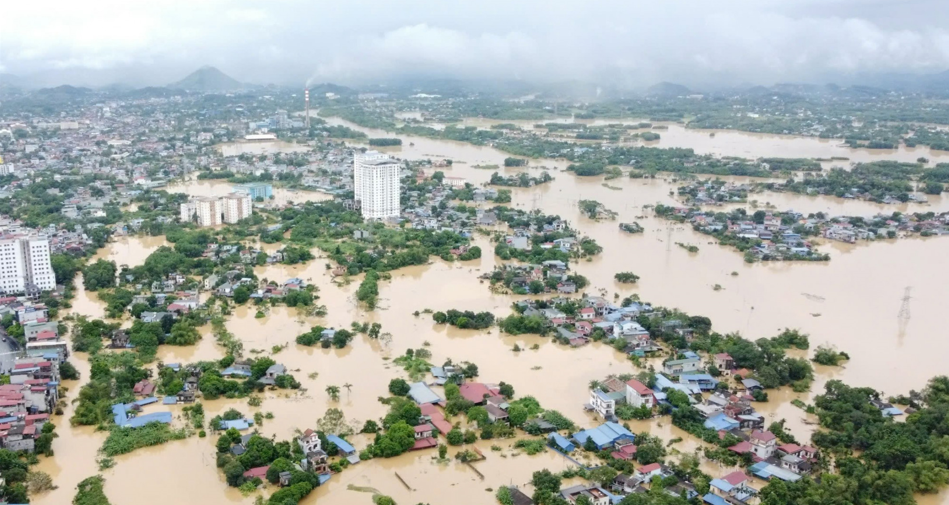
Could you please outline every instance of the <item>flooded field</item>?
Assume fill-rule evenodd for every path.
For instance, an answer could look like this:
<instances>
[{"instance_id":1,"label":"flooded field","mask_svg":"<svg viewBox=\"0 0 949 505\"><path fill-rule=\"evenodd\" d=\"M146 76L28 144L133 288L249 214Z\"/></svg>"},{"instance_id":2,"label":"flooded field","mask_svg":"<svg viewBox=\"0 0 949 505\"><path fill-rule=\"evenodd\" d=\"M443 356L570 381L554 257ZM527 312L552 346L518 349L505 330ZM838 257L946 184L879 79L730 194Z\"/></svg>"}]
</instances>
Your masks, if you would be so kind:
<instances>
[{"instance_id":1,"label":"flooded field","mask_svg":"<svg viewBox=\"0 0 949 505\"><path fill-rule=\"evenodd\" d=\"M812 347L829 342L853 357L842 367L818 367L812 393L770 392L771 402L755 405L770 421L785 418L796 437L808 438L814 420L788 402L797 397L808 403L830 378L895 394L921 388L929 377L946 372L944 359L949 343L940 336L949 271L937 267L949 253L948 238L910 239L851 245L834 243L821 246L833 258L827 263L746 264L738 252L708 243L710 238L651 217L646 205L674 202L675 184L667 180L610 180L583 178L557 172L553 183L514 191L514 206L563 216L605 248L600 257L573 266L591 281L590 293L601 289L607 297L637 294L644 300L711 318L717 332L737 331L750 338L772 336L787 326L810 333ZM237 308L226 325L243 342L246 355L269 355L286 366L303 385L300 391L267 392L260 407L248 407L246 399L204 401L208 419L232 407L245 413L270 412L275 416L259 429L265 435L285 439L310 426L330 407L339 408L357 424L384 416L387 408L376 399L387 394L388 380L406 375L390 361L410 348L429 348L433 363L468 360L478 364L481 381L513 383L517 396L534 395L544 407L556 409L586 428L596 422L581 408L588 398L588 382L611 374L634 373L637 367L610 347L596 343L576 349L558 345L538 336L500 336L496 330L476 331L437 325L422 311L456 309L491 312L504 317L519 297L493 294L476 277L497 265L486 239L476 241L486 253L480 260L450 263L434 258L430 264L393 271L391 281L381 282L379 309L368 313L357 306L353 297L360 279L333 279L321 256L306 265L256 267L258 277L279 281L298 276L319 288L319 304L327 305L327 317L307 317L295 309L269 308L261 319L252 305ZM412 452L393 459L365 461L340 473L301 503L370 504L372 489L391 496L399 503L480 504L495 502L487 488L526 483L534 470L563 470L572 464L552 451L535 456L513 455L510 441L478 441L488 460L474 463L484 480L465 464L434 462L435 451ZM214 463L214 436L174 442L116 458L116 467L105 471L106 492L113 503L165 504L252 503L254 499L226 486ZM32 500L39 504L69 503L76 483L98 471L94 457L106 434L69 426L72 404L57 423L56 458L44 459L39 468L51 474L60 488ZM487 147L404 136L405 146L390 149L394 155L411 159L449 158L457 162L445 174L464 177L476 184L487 181L493 171L474 169L473 164L502 164L505 154ZM343 350L295 345L294 338L314 326L346 327L352 322L379 322L386 337L374 340L360 334ZM823 197L767 194L753 197L799 211L867 215L899 208ZM165 241L159 237L129 237L113 242L96 256L135 266ZM165 363L217 359L224 355L205 326L202 340L193 347L162 346L157 358ZM670 449L689 454L704 444L670 425L669 418L631 423L633 432L648 431L667 440L683 438ZM578 199L597 199L619 214L617 221L594 222L579 215ZM207 195L228 193L230 184L217 181L194 181L168 190ZM103 304L80 286L71 312L102 318ZM897 317L906 287L912 287L911 319L900 324ZM640 221L646 232L634 236L619 232L617 222ZM615 283L614 273L631 270L642 277L634 286ZM948 199L931 197L931 205L910 208L949 210ZM812 156L767 151L763 138L757 156ZM329 384L343 388L338 402L332 401L324 391ZM673 245L676 241L698 245L701 251L693 255ZM928 505L946 501L946 493L919 500ZM703 470L717 475L727 470L705 461ZM75 361L85 380L89 366L81 355ZM542 160L533 164L562 169L562 161ZM80 383L66 383L70 400L76 397ZM356 448L366 447L367 439L355 437ZM374 137L388 135L360 128Z\"/></svg>"},{"instance_id":2,"label":"flooded field","mask_svg":"<svg viewBox=\"0 0 949 505\"><path fill-rule=\"evenodd\" d=\"M848 158L834 161L827 165L848 166L850 162L865 162L883 160L895 160L905 162L916 162L919 157L928 158L931 164L949 160L949 152L929 149L926 145L910 148L901 145L898 149L854 149L844 145L841 139L826 139L789 135L764 134L727 130L711 130L687 128L682 124L671 122L650 122L654 126L661 126L650 130L660 134L660 140L643 143L647 146L669 148L692 148L696 153L749 158L770 157L795 158ZM532 131L535 124L551 122L562 123L581 123L593 126L603 126L609 124L636 124L649 121L645 119L634 119L612 120L608 119L588 120L575 120L571 118L543 121L495 120L479 118L466 118L458 125L485 128L502 123L512 123ZM649 128L637 131L650 131Z\"/></svg>"}]
</instances>

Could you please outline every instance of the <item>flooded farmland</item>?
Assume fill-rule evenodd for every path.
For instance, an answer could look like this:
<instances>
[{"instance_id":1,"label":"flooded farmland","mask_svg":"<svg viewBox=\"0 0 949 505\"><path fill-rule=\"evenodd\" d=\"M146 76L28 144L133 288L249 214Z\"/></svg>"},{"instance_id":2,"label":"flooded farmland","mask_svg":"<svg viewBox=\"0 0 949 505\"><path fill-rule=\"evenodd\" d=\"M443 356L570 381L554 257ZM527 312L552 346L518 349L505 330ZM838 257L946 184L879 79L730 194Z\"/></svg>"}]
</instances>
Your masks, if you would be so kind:
<instances>
[{"instance_id":1,"label":"flooded farmland","mask_svg":"<svg viewBox=\"0 0 949 505\"><path fill-rule=\"evenodd\" d=\"M946 372L944 358L949 342L939 337L949 271L935 267L949 254L949 239L908 239L853 245L827 243L819 248L832 255L829 263L746 264L736 251L709 243L709 237L654 218L644 206L672 202L676 184L667 180L613 179L604 187L602 177L582 178L557 171L553 183L514 191L513 206L560 215L605 248L593 261L581 261L573 267L608 297L638 294L643 300L711 318L717 332L739 332L750 338L772 336L787 326L810 333L812 347L828 342L852 356L842 368L819 367L811 393L772 392L770 402L755 405L772 420L785 418L795 436L806 438L813 427L804 412L788 403L796 397L808 402L830 378L895 394L921 388L929 377ZM638 370L620 353L599 343L573 349L536 336L500 336L496 330L478 331L435 325L425 310L463 309L507 315L517 296L492 294L476 277L497 265L487 240L476 241L487 253L477 261L448 263L433 257L431 264L393 271L391 280L380 283L380 307L370 313L356 306L354 295L359 279L333 279L323 257L298 266L273 265L256 268L257 277L280 281L297 276L320 288L318 304L327 305L326 317L309 317L286 307L271 308L259 319L253 306L237 308L226 325L244 344L245 352L286 345L272 357L289 368L304 387L295 392L267 392L260 407L248 407L246 399L204 401L208 419L232 407L249 414L259 411L275 414L259 430L283 440L313 425L327 408L336 407L358 422L383 417L387 407L376 400L386 393L389 380L406 374L390 360L411 348L429 348L433 363L467 360L478 364L481 381L512 383L518 396L531 395L587 428L595 422L583 410L590 380ZM552 451L533 456L515 456L508 441L478 441L488 459L474 464L485 480L464 464L433 462L434 451L409 453L393 459L367 461L346 469L301 503L371 504L372 489L391 496L399 503L472 504L494 503L488 488L528 482L533 470L564 470L570 463ZM116 467L105 471L107 494L114 503L250 503L254 500L227 486L215 464L214 438L189 438L116 458ZM58 424L54 457L40 464L61 488L35 498L34 504L67 503L77 482L96 472L96 451L106 436L88 428L68 426L71 404ZM445 173L479 184L488 180L492 171L473 168L476 164L501 165L506 154L487 147L400 135L406 144L386 151L408 159L447 158L457 162ZM682 146L722 150L719 154L746 156L833 156L838 147L799 151L772 138L737 133L747 141L732 146L725 133L710 138L706 132L701 144ZM896 206L785 194L759 194L754 199L802 212L865 215L898 210ZM378 322L391 338L374 340L360 334L344 349L309 348L295 344L293 339L313 326L346 327L352 322ZM96 256L132 266L142 263L149 253L166 242L160 237L130 237L115 240ZM193 347L162 346L157 357L165 363L217 359L224 355L205 326L202 340ZM683 438L672 447L687 454L704 444L670 425L668 418L632 423L633 432L649 431L666 439ZM617 221L596 222L579 215L578 200L595 198L619 214ZM78 281L72 312L102 318L103 304ZM217 181L195 181L167 188L199 196L229 193L230 184ZM897 317L907 287L912 287L911 320L900 322ZM614 273L632 270L642 278L632 287L614 282ZM620 233L617 222L639 221L646 230L637 236ZM910 209L949 210L947 198L932 197L930 206L909 205ZM327 385L345 386L337 403L324 392ZM563 161L541 160L531 163L555 170L566 166ZM695 255L673 245L676 241L699 246ZM89 364L79 355L76 368L87 378ZM921 503L936 504L947 496L925 496ZM74 399L81 383L73 383L67 396ZM392 136L342 123L374 136ZM659 143L675 138L672 127ZM298 192L282 198L304 201ZM170 484L185 479L192 484L184 487ZM356 437L357 449L368 442Z\"/></svg>"}]
</instances>

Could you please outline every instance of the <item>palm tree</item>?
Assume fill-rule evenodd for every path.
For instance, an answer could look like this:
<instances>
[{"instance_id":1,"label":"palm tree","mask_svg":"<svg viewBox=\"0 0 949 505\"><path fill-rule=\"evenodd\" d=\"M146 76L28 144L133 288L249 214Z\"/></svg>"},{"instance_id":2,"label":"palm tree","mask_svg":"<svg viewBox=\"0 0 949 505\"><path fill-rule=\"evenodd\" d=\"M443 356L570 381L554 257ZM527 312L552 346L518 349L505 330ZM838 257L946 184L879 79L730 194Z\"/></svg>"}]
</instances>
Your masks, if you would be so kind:
<instances>
[{"instance_id":1,"label":"palm tree","mask_svg":"<svg viewBox=\"0 0 949 505\"><path fill-rule=\"evenodd\" d=\"M342 387L346 389L347 391L347 396L348 398L351 393L352 384L348 383L345 383Z\"/></svg>"},{"instance_id":2,"label":"palm tree","mask_svg":"<svg viewBox=\"0 0 949 505\"><path fill-rule=\"evenodd\" d=\"M589 389L592 390L599 389L602 383L598 380L591 380L589 383Z\"/></svg>"},{"instance_id":3,"label":"palm tree","mask_svg":"<svg viewBox=\"0 0 949 505\"><path fill-rule=\"evenodd\" d=\"M339 401L340 387L333 385L328 385L325 390L330 397L333 401Z\"/></svg>"}]
</instances>

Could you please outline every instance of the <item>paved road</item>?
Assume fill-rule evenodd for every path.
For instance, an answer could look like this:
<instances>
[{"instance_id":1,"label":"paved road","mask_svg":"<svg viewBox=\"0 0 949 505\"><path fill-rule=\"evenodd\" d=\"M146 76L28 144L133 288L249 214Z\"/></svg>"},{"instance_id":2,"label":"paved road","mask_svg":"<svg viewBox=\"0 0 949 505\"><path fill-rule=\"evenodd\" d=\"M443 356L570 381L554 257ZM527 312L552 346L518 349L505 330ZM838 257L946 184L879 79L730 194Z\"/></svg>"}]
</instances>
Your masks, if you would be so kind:
<instances>
[{"instance_id":1,"label":"paved road","mask_svg":"<svg viewBox=\"0 0 949 505\"><path fill-rule=\"evenodd\" d=\"M18 343L12 337L6 337L6 342L0 341L0 373L5 373L13 369L16 354L19 349Z\"/></svg>"}]
</instances>

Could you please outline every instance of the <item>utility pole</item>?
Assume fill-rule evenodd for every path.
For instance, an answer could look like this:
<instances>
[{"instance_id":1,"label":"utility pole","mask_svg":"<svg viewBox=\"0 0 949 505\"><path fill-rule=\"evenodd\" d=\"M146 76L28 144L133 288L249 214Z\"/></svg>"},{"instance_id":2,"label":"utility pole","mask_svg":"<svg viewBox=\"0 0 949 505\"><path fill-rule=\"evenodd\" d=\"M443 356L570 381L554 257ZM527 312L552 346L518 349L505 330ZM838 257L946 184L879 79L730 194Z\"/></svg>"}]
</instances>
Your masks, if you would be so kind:
<instances>
[{"instance_id":1,"label":"utility pole","mask_svg":"<svg viewBox=\"0 0 949 505\"><path fill-rule=\"evenodd\" d=\"M910 310L910 305L912 286L907 286L904 291L904 294L898 315L898 320L900 324L905 325L909 321L911 317Z\"/></svg>"}]
</instances>

